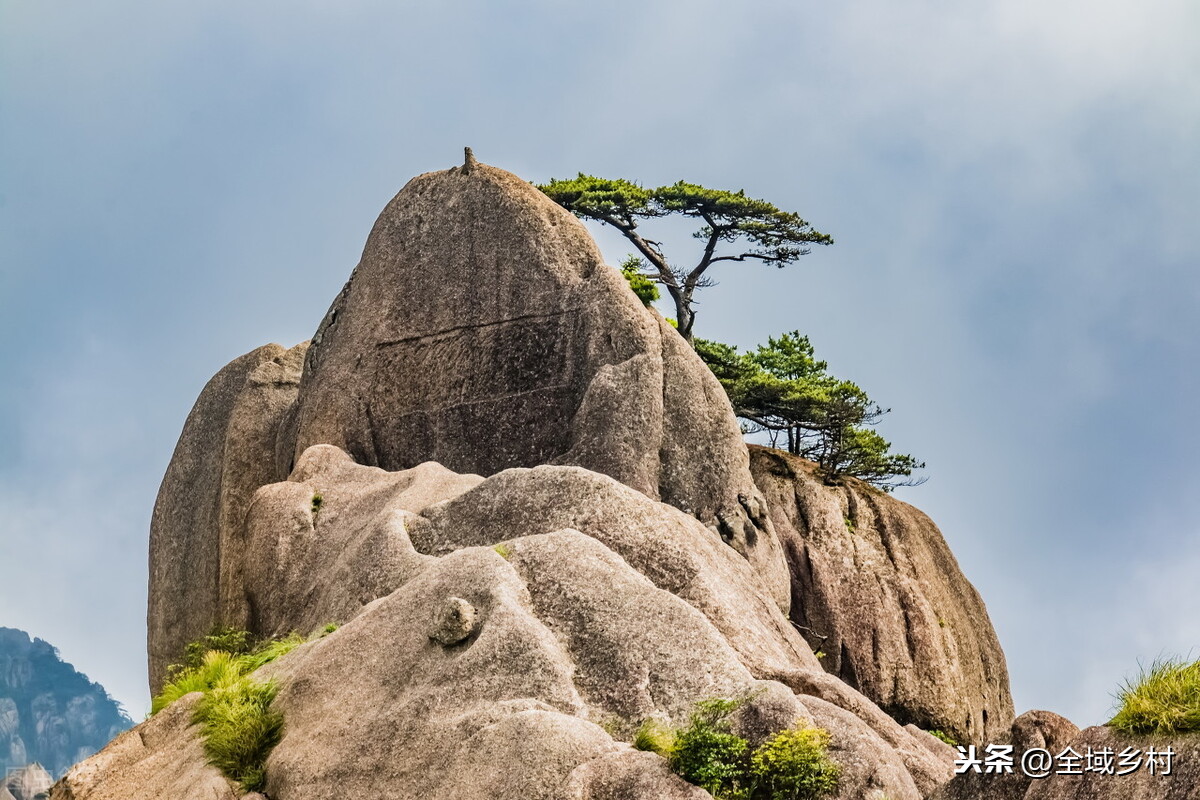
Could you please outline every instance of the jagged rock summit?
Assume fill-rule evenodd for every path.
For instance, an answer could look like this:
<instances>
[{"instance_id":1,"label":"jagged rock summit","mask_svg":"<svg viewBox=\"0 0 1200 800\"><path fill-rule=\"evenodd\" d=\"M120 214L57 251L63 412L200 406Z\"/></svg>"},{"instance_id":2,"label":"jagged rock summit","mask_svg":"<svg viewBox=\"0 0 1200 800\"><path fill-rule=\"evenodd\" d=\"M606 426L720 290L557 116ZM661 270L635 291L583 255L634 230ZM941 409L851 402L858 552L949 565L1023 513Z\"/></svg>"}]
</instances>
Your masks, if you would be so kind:
<instances>
[{"instance_id":1,"label":"jagged rock summit","mask_svg":"<svg viewBox=\"0 0 1200 800\"><path fill-rule=\"evenodd\" d=\"M526 181L468 156L465 165L412 179L379 215L359 263L306 349L262 348L233 362L207 385L186 426L156 504L151 534L150 669L153 684L186 642L201 635L219 619L235 615L236 565L222 555L255 488L287 477L300 455L313 444L335 444L360 464L401 471L432 460L457 473L490 476L506 469L551 464L578 466L610 476L711 526L752 561L782 608L788 601L786 565L749 470L748 456L727 398L710 371L665 321L638 301L617 271L607 267L583 225ZM276 454L273 463L262 458L268 446Z\"/></svg>"},{"instance_id":2,"label":"jagged rock summit","mask_svg":"<svg viewBox=\"0 0 1200 800\"><path fill-rule=\"evenodd\" d=\"M119 705L103 688L62 660L52 645L21 630L0 627L0 778L4 778L10 770L21 771L23 791L38 783L47 770L57 776L76 762L91 755L132 724Z\"/></svg>"}]
</instances>

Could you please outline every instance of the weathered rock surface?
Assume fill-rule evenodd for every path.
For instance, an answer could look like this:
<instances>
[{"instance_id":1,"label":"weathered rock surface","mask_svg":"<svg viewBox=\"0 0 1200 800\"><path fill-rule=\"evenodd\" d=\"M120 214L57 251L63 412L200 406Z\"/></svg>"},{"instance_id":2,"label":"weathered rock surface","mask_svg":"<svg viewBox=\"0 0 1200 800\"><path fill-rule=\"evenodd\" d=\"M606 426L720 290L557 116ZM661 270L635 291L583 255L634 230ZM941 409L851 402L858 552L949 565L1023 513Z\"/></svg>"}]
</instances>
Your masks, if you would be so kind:
<instances>
[{"instance_id":1,"label":"weathered rock surface","mask_svg":"<svg viewBox=\"0 0 1200 800\"><path fill-rule=\"evenodd\" d=\"M312 630L329 621L349 619L363 605L396 589L432 559L468 546L503 546L508 539L573 528L599 540L657 585L681 597L705 614L762 672L782 672L798 665L817 671L821 668L807 645L761 590L759 576L745 560L698 520L600 474L575 467L548 466L505 471L488 479L457 475L431 462L397 473L355 464L345 453L329 445L315 445L301 456L291 480L263 487L255 495L238 548L243 558L244 588L252 630L265 635ZM314 522L311 498L320 493L322 502Z\"/></svg>"},{"instance_id":2,"label":"weathered rock surface","mask_svg":"<svg viewBox=\"0 0 1200 800\"><path fill-rule=\"evenodd\" d=\"M1033 710L1025 713L1015 719L1008 734L997 738L994 744L1008 744L1012 746L1013 770L1006 773L968 771L956 776L933 795L931 800L1022 800L1034 780L1021 769L1023 755L1030 749L1042 749L1056 755L1069 745L1080 733L1079 729L1067 719L1049 711Z\"/></svg>"},{"instance_id":3,"label":"weathered rock surface","mask_svg":"<svg viewBox=\"0 0 1200 800\"><path fill-rule=\"evenodd\" d=\"M239 585L237 557L221 559L222 552L229 553L229 540L239 528L255 489L287 477L276 472L276 438L282 417L295 398L304 354L308 343L287 350L276 344L263 346L231 362L208 382L188 417L159 492L151 522L148 627L149 671L152 691L157 691L168 664L179 658L186 643L204 635L220 620L223 601L229 603L228 586Z\"/></svg>"},{"instance_id":4,"label":"weathered rock surface","mask_svg":"<svg viewBox=\"0 0 1200 800\"><path fill-rule=\"evenodd\" d=\"M282 685L276 704L286 718L285 736L268 761L268 797L284 800L344 794L404 798L646 798L698 798L706 795L672 775L659 757L634 751L628 744L641 721L651 716L683 723L697 700L762 691L747 713L777 729L804 717L828 728L845 775L841 799L877 796L917 800L949 777L949 762L850 688L823 672L810 650L764 590L752 566L699 520L598 473L564 465L506 470L488 479L456 475L429 463L396 473L359 465L331 445L316 445L302 454L290 479L258 490L243 530L245 590L264 633L306 629L346 613L349 623L264 669ZM102 765L87 774L94 789L114 779L131 800L147 797ZM312 496L319 490L322 497L314 526Z\"/></svg>"},{"instance_id":5,"label":"weathered rock surface","mask_svg":"<svg viewBox=\"0 0 1200 800\"><path fill-rule=\"evenodd\" d=\"M660 316L641 305L615 269L608 268L581 223L534 188L508 172L471 162L468 166L415 177L384 209L367 242L361 261L322 322L310 347L268 345L231 362L208 383L189 416L161 488L152 523L149 622L149 662L152 690L183 647L220 621L231 624L253 613L238 595L240 562L233 544L256 489L285 478L308 446L325 442L346 450L357 463L397 471L433 461L458 474L491 475L513 466L576 465L611 476L708 524L755 566L777 605L789 603L787 567L753 480L738 427L724 392L704 364Z\"/></svg>"},{"instance_id":6,"label":"weathered rock surface","mask_svg":"<svg viewBox=\"0 0 1200 800\"><path fill-rule=\"evenodd\" d=\"M867 696L898 720L926 729L941 729L963 742L994 741L1009 730L1013 711L1005 659L981 598L963 575L937 527L921 511L858 482L829 487L813 475L811 463L781 451L751 445L750 450L754 479L765 497L791 572L791 617L814 649L824 652L824 668Z\"/></svg>"},{"instance_id":7,"label":"weathered rock surface","mask_svg":"<svg viewBox=\"0 0 1200 800\"><path fill-rule=\"evenodd\" d=\"M54 787L49 800L130 800L134 798L182 800L237 800L241 795L217 770L207 764L202 745L191 719L199 693L184 697L152 718L120 736L101 752L70 770Z\"/></svg>"},{"instance_id":8,"label":"weathered rock surface","mask_svg":"<svg viewBox=\"0 0 1200 800\"><path fill-rule=\"evenodd\" d=\"M75 762L93 754L132 723L106 691L60 658L56 648L17 629L0 628L0 780L9 770L31 766L26 772L35 776L43 771L42 765L54 775L60 775Z\"/></svg>"},{"instance_id":9,"label":"weathered rock surface","mask_svg":"<svg viewBox=\"0 0 1200 800\"><path fill-rule=\"evenodd\" d=\"M283 441L294 440L293 459L313 444L328 443L346 450L357 463L398 471L432 460L455 472L489 476L509 468L561 463L600 472L713 525L755 562L782 602L786 602L786 571L751 479L741 434L725 394L706 366L664 320L639 302L618 272L608 267L581 222L512 173L469 161L462 167L415 177L385 208L371 232L359 264L319 328L308 353L296 411Z\"/></svg>"}]
</instances>

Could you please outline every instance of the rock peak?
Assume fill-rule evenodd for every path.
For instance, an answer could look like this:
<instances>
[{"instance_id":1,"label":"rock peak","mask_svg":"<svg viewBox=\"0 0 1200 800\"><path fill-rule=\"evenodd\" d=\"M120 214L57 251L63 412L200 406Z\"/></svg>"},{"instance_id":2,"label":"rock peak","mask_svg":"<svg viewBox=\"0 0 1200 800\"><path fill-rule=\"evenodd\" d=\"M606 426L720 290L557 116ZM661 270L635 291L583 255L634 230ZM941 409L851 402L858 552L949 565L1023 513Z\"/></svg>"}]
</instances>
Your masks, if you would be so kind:
<instances>
[{"instance_id":1,"label":"rock peak","mask_svg":"<svg viewBox=\"0 0 1200 800\"><path fill-rule=\"evenodd\" d=\"M471 147L464 147L464 162L462 166L462 171L465 173L470 173L474 167L478 164Z\"/></svg>"}]
</instances>

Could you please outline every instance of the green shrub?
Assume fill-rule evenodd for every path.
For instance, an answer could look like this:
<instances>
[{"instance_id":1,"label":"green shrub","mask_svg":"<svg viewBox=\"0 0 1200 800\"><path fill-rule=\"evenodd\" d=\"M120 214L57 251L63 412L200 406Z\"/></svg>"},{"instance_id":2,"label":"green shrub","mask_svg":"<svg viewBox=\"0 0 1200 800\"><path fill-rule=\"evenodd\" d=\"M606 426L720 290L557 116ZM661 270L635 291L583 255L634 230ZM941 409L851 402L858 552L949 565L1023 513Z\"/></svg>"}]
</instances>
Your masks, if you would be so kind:
<instances>
[{"instance_id":1,"label":"green shrub","mask_svg":"<svg viewBox=\"0 0 1200 800\"><path fill-rule=\"evenodd\" d=\"M938 729L928 731L930 734L944 743L953 747L958 746L959 742L952 736Z\"/></svg>"},{"instance_id":2,"label":"green shrub","mask_svg":"<svg viewBox=\"0 0 1200 800\"><path fill-rule=\"evenodd\" d=\"M763 743L751 756L751 772L754 778L755 796L775 800L808 800L832 793L837 789L841 769L826 753L831 738L827 731L813 726L799 726L778 732Z\"/></svg>"},{"instance_id":3,"label":"green shrub","mask_svg":"<svg viewBox=\"0 0 1200 800\"><path fill-rule=\"evenodd\" d=\"M320 492L315 492L312 497L311 502L311 513L315 523L319 515L324 501L323 496Z\"/></svg>"},{"instance_id":4,"label":"green shrub","mask_svg":"<svg viewBox=\"0 0 1200 800\"><path fill-rule=\"evenodd\" d=\"M1147 734L1175 734L1200 730L1200 661L1190 663L1177 659L1157 660L1135 680L1126 682L1119 690L1116 696L1118 711L1108 725L1126 733Z\"/></svg>"},{"instance_id":5,"label":"green shrub","mask_svg":"<svg viewBox=\"0 0 1200 800\"><path fill-rule=\"evenodd\" d=\"M224 775L240 784L245 792L261 791L265 782L265 761L271 750L280 740L283 727L283 716L270 708L278 690L275 682L260 683L246 676L231 685L214 689L206 693L196 707L193 721L200 726L208 762L221 770Z\"/></svg>"},{"instance_id":6,"label":"green shrub","mask_svg":"<svg viewBox=\"0 0 1200 800\"><path fill-rule=\"evenodd\" d=\"M672 766L681 777L699 786L718 798L738 798L749 797L745 762L749 747L748 741L730 731L728 717L739 705L738 701L721 698L716 698L698 703L688 726L676 733L670 759Z\"/></svg>"},{"instance_id":7,"label":"green shrub","mask_svg":"<svg viewBox=\"0 0 1200 800\"><path fill-rule=\"evenodd\" d=\"M706 790L717 800L814 800L836 791L841 769L826 753L831 737L822 729L806 723L777 732L753 750L749 742L732 731L729 718L747 698L736 700L717 698L698 703L687 727L675 730L655 720L646 720L635 737L634 747L667 756L673 770L682 777Z\"/></svg>"}]
</instances>

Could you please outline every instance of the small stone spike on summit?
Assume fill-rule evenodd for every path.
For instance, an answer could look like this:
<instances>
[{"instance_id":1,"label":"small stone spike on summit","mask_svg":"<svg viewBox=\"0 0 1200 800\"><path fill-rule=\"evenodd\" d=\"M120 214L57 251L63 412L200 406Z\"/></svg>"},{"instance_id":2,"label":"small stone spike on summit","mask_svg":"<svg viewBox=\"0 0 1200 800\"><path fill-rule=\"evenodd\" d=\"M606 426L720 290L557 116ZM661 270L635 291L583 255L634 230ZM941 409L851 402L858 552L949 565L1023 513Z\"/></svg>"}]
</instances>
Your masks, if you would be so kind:
<instances>
[{"instance_id":1,"label":"small stone spike on summit","mask_svg":"<svg viewBox=\"0 0 1200 800\"><path fill-rule=\"evenodd\" d=\"M464 147L464 162L462 166L462 172L469 174L478 163L473 153L472 148L468 146L469 147Z\"/></svg>"}]
</instances>

